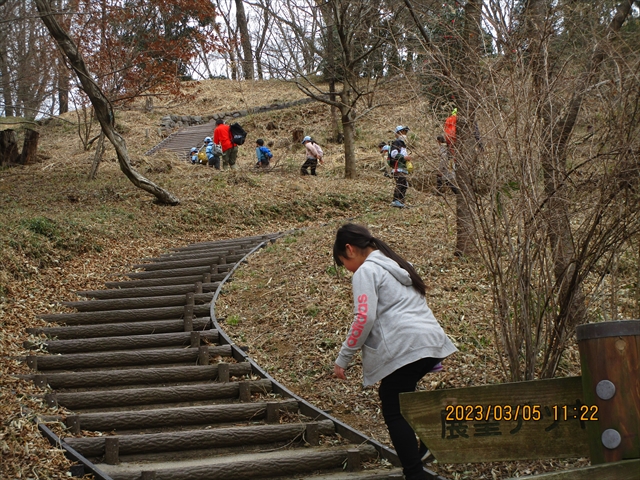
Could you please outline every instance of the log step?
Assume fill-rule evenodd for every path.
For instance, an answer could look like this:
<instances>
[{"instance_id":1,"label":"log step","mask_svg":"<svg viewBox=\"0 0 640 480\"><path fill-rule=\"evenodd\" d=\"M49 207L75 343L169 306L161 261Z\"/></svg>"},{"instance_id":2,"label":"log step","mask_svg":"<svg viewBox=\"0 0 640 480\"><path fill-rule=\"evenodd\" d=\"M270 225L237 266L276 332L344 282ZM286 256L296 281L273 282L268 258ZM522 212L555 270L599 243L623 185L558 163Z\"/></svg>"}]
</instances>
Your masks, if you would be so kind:
<instances>
[{"instance_id":1,"label":"log step","mask_svg":"<svg viewBox=\"0 0 640 480\"><path fill-rule=\"evenodd\" d=\"M373 446L365 444L357 447L320 448L239 455L232 457L213 457L205 460L174 462L167 463L167 468L157 468L153 477L157 480L244 480L258 478L276 478L288 475L298 475L319 470L342 470L344 466L355 455L365 461L377 457L377 452ZM131 462L125 467L120 468L116 465L96 464L99 468L115 480L140 480L143 471L148 471L148 467L141 463L135 468L136 462Z\"/></svg>"},{"instance_id":2,"label":"log step","mask_svg":"<svg viewBox=\"0 0 640 480\"><path fill-rule=\"evenodd\" d=\"M143 335L105 337L97 338L87 338L67 340L55 340L44 343L48 352L54 354L66 354L86 352L93 352L115 350L145 349L176 346L188 346L192 344L193 332L177 332L175 333L147 334ZM218 342L219 335L217 330L207 330L200 332L195 332L200 336L198 345L192 345L194 347L200 345L200 341L204 341L209 344ZM29 342L25 342L25 347L30 348Z\"/></svg>"},{"instance_id":3,"label":"log step","mask_svg":"<svg viewBox=\"0 0 640 480\"><path fill-rule=\"evenodd\" d=\"M174 295L143 297L85 301L68 301L62 302L62 305L75 309L80 312L91 312L148 308L153 308L177 306L183 306L187 304L187 294ZM197 305L209 303L213 297L213 292L203 293L193 294L193 302Z\"/></svg>"},{"instance_id":4,"label":"log step","mask_svg":"<svg viewBox=\"0 0 640 480\"><path fill-rule=\"evenodd\" d=\"M85 388L111 386L167 384L189 381L194 382L218 379L218 364L213 365L199 365L174 367L127 369L119 370L63 373L49 373L42 375L36 375L32 377L35 383L45 386L49 385L52 389L65 388ZM251 374L251 367L249 363L229 363L229 375L237 377Z\"/></svg>"},{"instance_id":5,"label":"log step","mask_svg":"<svg viewBox=\"0 0 640 480\"><path fill-rule=\"evenodd\" d=\"M204 274L185 276L180 277L160 278L141 280L135 280L111 282L106 282L105 286L110 289L123 289L144 287L167 286L189 284L194 284L200 281L204 283L211 282L217 282L223 280L227 274L222 272L218 273L208 273Z\"/></svg>"},{"instance_id":6,"label":"log step","mask_svg":"<svg viewBox=\"0 0 640 480\"><path fill-rule=\"evenodd\" d=\"M138 279L145 279L168 278L196 275L202 275L210 272L211 274L228 271L235 265L235 263L219 264L215 264L195 267L183 268L178 268L162 270L135 272L131 272L126 274L129 278Z\"/></svg>"},{"instance_id":7,"label":"log step","mask_svg":"<svg viewBox=\"0 0 640 480\"><path fill-rule=\"evenodd\" d=\"M113 412L87 413L67 417L66 425L76 432L80 430L102 431L142 429L192 425L203 425L263 419L267 413L267 402L253 402L247 403L225 404L162 409L140 410ZM280 412L298 412L298 404L296 400L285 400L278 402L271 402Z\"/></svg>"},{"instance_id":8,"label":"log step","mask_svg":"<svg viewBox=\"0 0 640 480\"><path fill-rule=\"evenodd\" d=\"M118 439L119 455L178 451L194 449L219 448L272 443L290 440L304 435L307 425L303 423L296 424L260 425L230 428L221 428L202 430L193 430L153 434L125 435L114 436ZM96 457L105 455L105 439L114 437L103 437L95 437L67 438L63 440L84 456ZM336 432L333 422L329 420L317 421L318 433L322 435L332 435Z\"/></svg>"},{"instance_id":9,"label":"log step","mask_svg":"<svg viewBox=\"0 0 640 480\"><path fill-rule=\"evenodd\" d=\"M31 355L27 357L27 363L32 369L40 371L55 370L93 369L115 367L171 364L194 364L200 360L202 348L208 349L208 356L205 361L206 365L210 356L219 356L230 357L232 352L230 345L208 347L173 349L158 349L143 351L102 352L61 355Z\"/></svg>"},{"instance_id":10,"label":"log step","mask_svg":"<svg viewBox=\"0 0 640 480\"><path fill-rule=\"evenodd\" d=\"M164 254L158 257L144 258L141 260L144 262L160 262L173 260L188 259L205 258L215 256L239 255L242 254L243 256L250 252L251 248L232 248L226 247L222 249L217 249L198 251L179 253L175 252L167 254Z\"/></svg>"},{"instance_id":11,"label":"log step","mask_svg":"<svg viewBox=\"0 0 640 480\"><path fill-rule=\"evenodd\" d=\"M65 313L59 314L48 314L42 315L39 317L48 322L53 322L71 325L92 325L104 323L121 323L129 321L159 320L183 317L185 307L175 306L173 307L164 307L140 309L117 310L93 312ZM209 316L210 310L210 304L196 305L193 308L193 316L198 317Z\"/></svg>"},{"instance_id":12,"label":"log step","mask_svg":"<svg viewBox=\"0 0 640 480\"><path fill-rule=\"evenodd\" d=\"M60 327L31 328L27 329L28 333L35 335L44 334L51 338L56 338L62 340L86 338L98 338L118 336L143 335L180 332L184 331L184 319L175 319L173 320L143 321L132 323L117 323ZM210 317L204 317L202 318L194 318L192 321L194 331L209 330L211 322Z\"/></svg>"},{"instance_id":13,"label":"log step","mask_svg":"<svg viewBox=\"0 0 640 480\"><path fill-rule=\"evenodd\" d=\"M152 271L178 269L185 268L203 266L209 266L222 263L233 263L243 257L236 254L237 260L230 259L226 261L227 256L212 255L201 258L182 259L158 261L151 263L136 264L132 266L132 268L139 269L143 269L146 271ZM225 262L220 262L221 259L225 259Z\"/></svg>"},{"instance_id":14,"label":"log step","mask_svg":"<svg viewBox=\"0 0 640 480\"><path fill-rule=\"evenodd\" d=\"M271 235L266 235L246 237L239 239L233 239L202 242L196 243L183 247L177 247L169 249L172 252L179 252L210 249L225 246L247 246L247 247L260 245L259 244L264 241L268 241L279 237L282 234L275 234Z\"/></svg>"},{"instance_id":15,"label":"log step","mask_svg":"<svg viewBox=\"0 0 640 480\"><path fill-rule=\"evenodd\" d=\"M249 393L271 393L272 385L270 380L261 379L254 381L179 385L170 387L158 387L136 388L120 390L97 390L76 392L47 394L45 398L50 407L60 405L72 410L119 407L138 405L179 403L189 401L198 401L212 399L221 399L225 398L234 399L239 398L241 387L247 388Z\"/></svg>"},{"instance_id":16,"label":"log step","mask_svg":"<svg viewBox=\"0 0 640 480\"><path fill-rule=\"evenodd\" d=\"M144 287L120 289L113 289L93 291L81 291L75 293L81 297L103 300L122 298L128 298L147 297L171 295L182 295L196 292L196 282L190 284L161 286L153 287ZM202 292L211 292L216 290L221 282L214 282L202 283L199 276L201 285Z\"/></svg>"}]
</instances>

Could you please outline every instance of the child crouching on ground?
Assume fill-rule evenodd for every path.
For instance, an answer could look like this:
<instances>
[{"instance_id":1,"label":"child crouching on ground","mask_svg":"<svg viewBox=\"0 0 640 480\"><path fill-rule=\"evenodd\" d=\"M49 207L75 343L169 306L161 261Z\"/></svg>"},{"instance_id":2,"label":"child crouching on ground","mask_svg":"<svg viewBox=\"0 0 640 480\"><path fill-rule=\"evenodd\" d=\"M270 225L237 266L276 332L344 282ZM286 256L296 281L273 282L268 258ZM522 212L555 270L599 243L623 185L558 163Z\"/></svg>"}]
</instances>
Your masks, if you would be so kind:
<instances>
[{"instance_id":1,"label":"child crouching on ground","mask_svg":"<svg viewBox=\"0 0 640 480\"><path fill-rule=\"evenodd\" d=\"M267 168L270 164L270 160L273 156L272 153L268 147L264 146L264 140L260 138L256 140L256 153L257 159L256 168L263 167Z\"/></svg>"}]
</instances>

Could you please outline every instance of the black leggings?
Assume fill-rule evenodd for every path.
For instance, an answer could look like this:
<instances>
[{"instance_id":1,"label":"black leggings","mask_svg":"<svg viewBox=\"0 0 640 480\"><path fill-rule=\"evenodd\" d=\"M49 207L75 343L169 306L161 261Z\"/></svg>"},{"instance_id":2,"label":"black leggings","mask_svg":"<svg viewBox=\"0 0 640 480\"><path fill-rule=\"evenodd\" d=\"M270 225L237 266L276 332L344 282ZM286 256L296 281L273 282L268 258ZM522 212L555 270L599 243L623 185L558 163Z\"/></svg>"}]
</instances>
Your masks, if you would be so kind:
<instances>
[{"instance_id":1,"label":"black leggings","mask_svg":"<svg viewBox=\"0 0 640 480\"><path fill-rule=\"evenodd\" d=\"M441 359L427 357L404 366L393 372L382 380L379 389L379 395L382 405L382 411L389 433L392 442L403 468L403 472L406 480L426 480L427 476L423 468L415 433L400 411L399 393L414 392L419 380L433 368Z\"/></svg>"},{"instance_id":2,"label":"black leggings","mask_svg":"<svg viewBox=\"0 0 640 480\"><path fill-rule=\"evenodd\" d=\"M394 192L393 199L402 202L404 202L405 197L408 186L408 181L406 175L403 173L398 172L394 172L393 175L396 183Z\"/></svg>"},{"instance_id":3,"label":"black leggings","mask_svg":"<svg viewBox=\"0 0 640 480\"><path fill-rule=\"evenodd\" d=\"M316 169L318 162L317 158L307 157L305 163L302 165L301 170L301 174L304 175L309 175L307 170L310 166L311 174L312 175L316 175Z\"/></svg>"}]
</instances>

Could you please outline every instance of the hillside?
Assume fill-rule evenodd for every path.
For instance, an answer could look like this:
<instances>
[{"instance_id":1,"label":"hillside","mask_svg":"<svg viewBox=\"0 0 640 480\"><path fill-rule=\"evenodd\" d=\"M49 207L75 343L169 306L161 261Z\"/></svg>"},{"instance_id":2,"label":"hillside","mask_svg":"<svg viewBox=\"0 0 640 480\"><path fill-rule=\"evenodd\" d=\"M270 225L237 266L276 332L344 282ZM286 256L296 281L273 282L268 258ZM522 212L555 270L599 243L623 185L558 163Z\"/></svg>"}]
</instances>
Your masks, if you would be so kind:
<instances>
[{"instance_id":1,"label":"hillside","mask_svg":"<svg viewBox=\"0 0 640 480\"><path fill-rule=\"evenodd\" d=\"M358 179L348 181L342 178L342 146L329 143L330 108L318 103L243 118L241 122L249 134L246 145L240 148L237 172L221 172L189 164L168 151L147 158L142 154L160 141L157 132L160 118L165 114L200 115L297 99L303 97L293 85L277 82L236 82L217 80L202 83L192 100L167 103L156 101L150 114L139 105L117 112L118 128L125 138L136 169L180 199L180 206L157 206L151 196L133 186L119 170L113 149L109 145L95 181L86 180L95 151L84 151L78 135L78 118L73 112L40 128L40 164L0 170L0 343L3 358L1 394L3 478L65 478L69 463L39 435L32 420L36 414L65 414L46 407L38 388L11 375L30 373L18 358L29 353L21 345L29 338L25 329L45 325L36 315L66 311L57 301L77 299L73 291L99 289L107 282L122 278L140 258L155 256L169 248L195 242L295 229L301 230L262 251L241 268L223 294L219 310L227 319L227 328L272 375L300 395L372 437L389 443L378 407L377 390L362 387L358 365L350 370L347 383L332 379L332 363L350 321L350 278L346 272L337 272L330 256L334 231L347 220L366 224L414 264L429 285L427 302L461 351L446 363L444 372L426 377L421 388L434 389L501 382L505 380L494 344L489 283L479 262L453 257L455 234L454 198L434 196L428 185L438 159L434 138L441 126L427 105L407 98L393 113L378 109L357 124ZM408 124L417 159L415 176L428 182L425 188L408 190L409 209L391 209L392 181L381 174L377 143L390 138L396 124ZM447 478L506 478L584 464L586 459L571 461L520 462L473 465L435 465L431 468ZM315 178L299 176L304 149L290 140L294 128L301 128L323 146L326 161ZM268 174L254 171L254 140L260 137L273 142L278 167ZM577 349L570 348L557 375L579 374ZM88 139L98 134L96 122L83 132ZM62 426L53 422L50 427L60 434ZM270 121L276 125L276 131L265 128Z\"/></svg>"}]
</instances>

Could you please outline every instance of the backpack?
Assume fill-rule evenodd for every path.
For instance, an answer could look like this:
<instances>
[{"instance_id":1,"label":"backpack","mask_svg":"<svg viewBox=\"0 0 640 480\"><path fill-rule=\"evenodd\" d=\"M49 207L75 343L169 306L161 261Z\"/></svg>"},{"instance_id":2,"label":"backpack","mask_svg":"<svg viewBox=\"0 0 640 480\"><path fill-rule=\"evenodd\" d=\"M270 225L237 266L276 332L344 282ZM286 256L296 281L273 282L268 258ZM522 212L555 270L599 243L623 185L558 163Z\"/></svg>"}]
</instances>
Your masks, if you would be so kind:
<instances>
[{"instance_id":1,"label":"backpack","mask_svg":"<svg viewBox=\"0 0 640 480\"><path fill-rule=\"evenodd\" d=\"M445 139L448 145L450 146L456 143L457 115L450 115L445 121L444 127Z\"/></svg>"},{"instance_id":2,"label":"backpack","mask_svg":"<svg viewBox=\"0 0 640 480\"><path fill-rule=\"evenodd\" d=\"M313 144L318 154L318 159L322 159L324 154L321 148L317 143L313 142Z\"/></svg>"},{"instance_id":3,"label":"backpack","mask_svg":"<svg viewBox=\"0 0 640 480\"><path fill-rule=\"evenodd\" d=\"M236 145L243 145L247 136L247 132L237 123L230 124L230 133L232 138L232 142Z\"/></svg>"}]
</instances>

